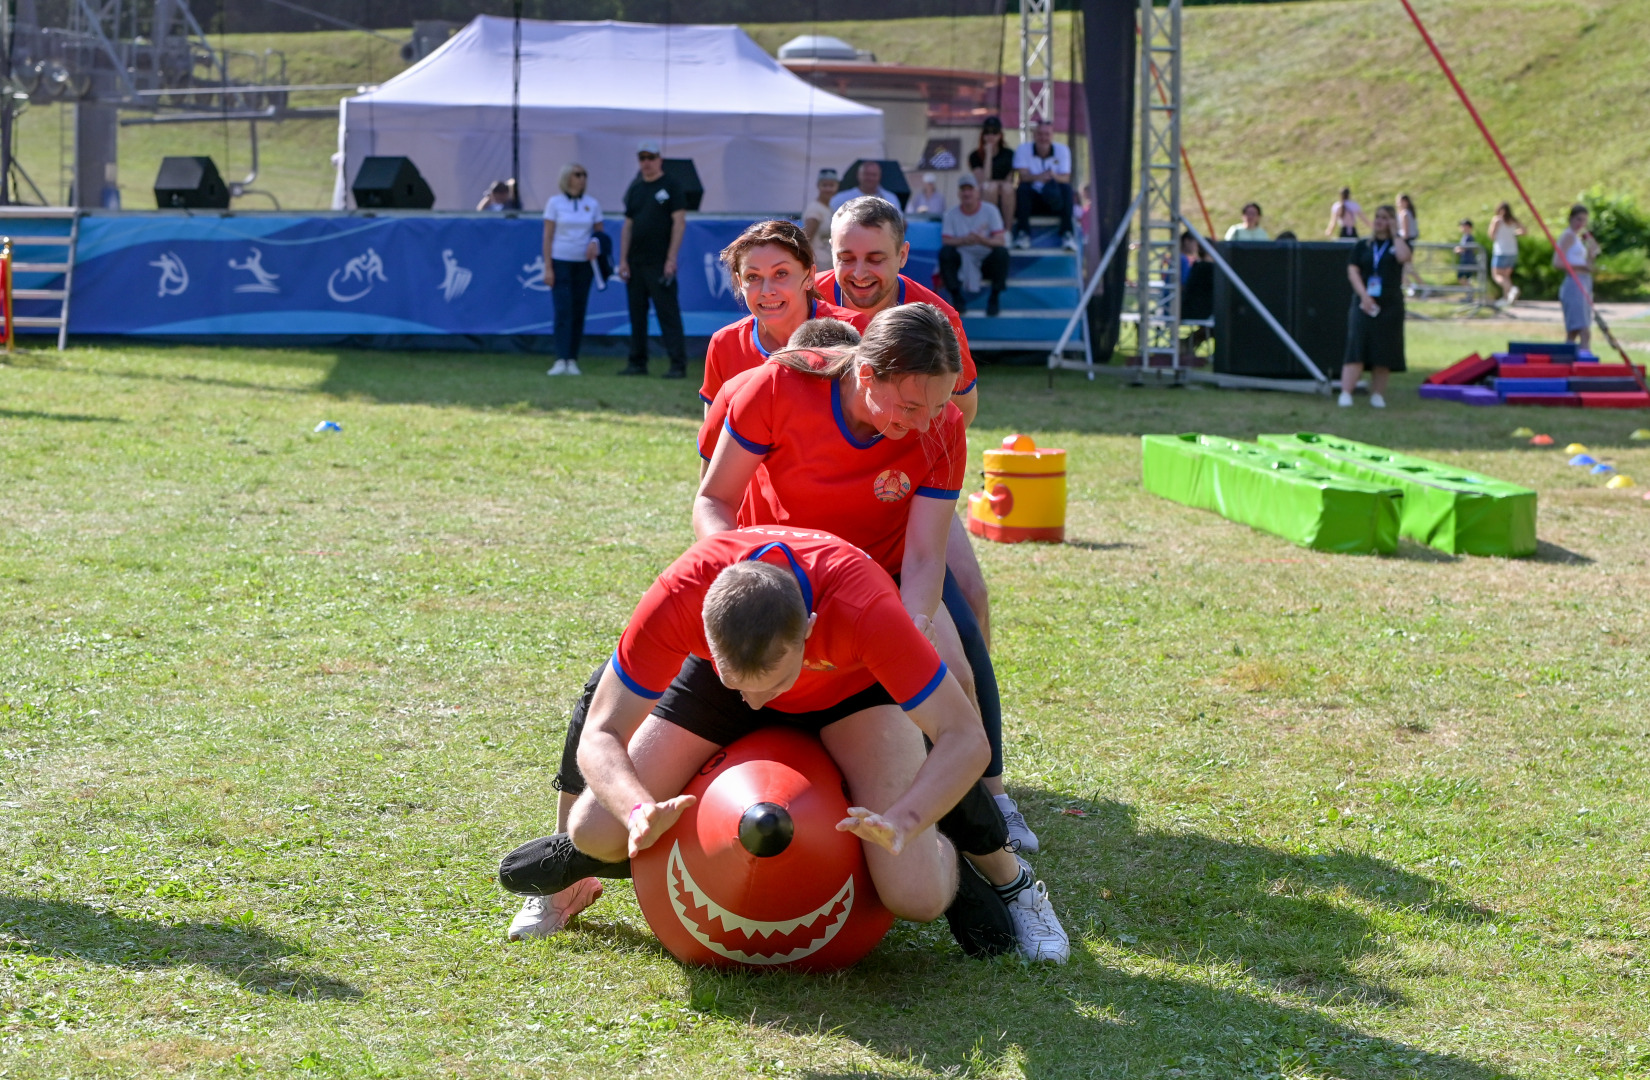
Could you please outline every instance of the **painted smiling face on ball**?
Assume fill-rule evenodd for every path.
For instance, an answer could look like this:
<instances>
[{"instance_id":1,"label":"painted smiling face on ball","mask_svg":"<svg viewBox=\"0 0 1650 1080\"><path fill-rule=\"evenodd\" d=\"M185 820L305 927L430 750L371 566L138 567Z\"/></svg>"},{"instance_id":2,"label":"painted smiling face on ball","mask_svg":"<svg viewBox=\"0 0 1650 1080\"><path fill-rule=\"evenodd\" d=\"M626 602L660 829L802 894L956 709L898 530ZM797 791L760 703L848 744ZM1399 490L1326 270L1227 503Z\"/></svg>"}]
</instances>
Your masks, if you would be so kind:
<instances>
[{"instance_id":1,"label":"painted smiling face on ball","mask_svg":"<svg viewBox=\"0 0 1650 1080\"><path fill-rule=\"evenodd\" d=\"M711 759L684 790L700 800L653 846L632 862L638 899L653 931L674 955L689 963L771 969L833 970L854 963L878 943L893 921L871 885L860 840L834 829L848 807L841 776L815 738L793 730L770 728L742 739Z\"/></svg>"}]
</instances>

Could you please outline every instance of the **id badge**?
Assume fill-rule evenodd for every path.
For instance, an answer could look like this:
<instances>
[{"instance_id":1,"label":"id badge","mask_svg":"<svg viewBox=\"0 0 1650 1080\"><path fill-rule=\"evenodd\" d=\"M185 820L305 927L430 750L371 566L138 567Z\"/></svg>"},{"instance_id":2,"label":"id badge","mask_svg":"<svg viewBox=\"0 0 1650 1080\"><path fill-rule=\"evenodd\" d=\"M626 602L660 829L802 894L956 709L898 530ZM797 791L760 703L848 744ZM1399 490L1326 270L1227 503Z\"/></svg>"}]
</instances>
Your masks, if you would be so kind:
<instances>
[{"instance_id":1,"label":"id badge","mask_svg":"<svg viewBox=\"0 0 1650 1080\"><path fill-rule=\"evenodd\" d=\"M1366 290L1369 296L1373 298L1377 298L1381 296L1383 283L1382 278L1377 275L1369 280L1366 284Z\"/></svg>"}]
</instances>

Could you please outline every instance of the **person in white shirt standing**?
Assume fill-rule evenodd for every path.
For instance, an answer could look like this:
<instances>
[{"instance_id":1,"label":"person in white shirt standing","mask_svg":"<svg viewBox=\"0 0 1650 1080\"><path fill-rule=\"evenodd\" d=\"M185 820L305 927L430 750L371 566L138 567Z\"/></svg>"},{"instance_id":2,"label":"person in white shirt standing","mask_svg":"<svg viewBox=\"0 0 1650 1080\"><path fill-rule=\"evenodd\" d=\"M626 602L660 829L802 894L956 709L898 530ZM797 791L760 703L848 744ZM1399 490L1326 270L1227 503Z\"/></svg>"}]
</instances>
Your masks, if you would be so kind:
<instances>
[{"instance_id":1,"label":"person in white shirt standing","mask_svg":"<svg viewBox=\"0 0 1650 1080\"><path fill-rule=\"evenodd\" d=\"M1020 144L1014 151L1013 165L1020 178L1016 196L1015 248L1030 248L1031 217L1037 214L1058 216L1063 246L1074 250L1077 246L1072 224L1073 204L1071 183L1072 159L1069 147L1054 142L1052 124L1042 123L1035 126L1033 142Z\"/></svg>"},{"instance_id":2,"label":"person in white shirt standing","mask_svg":"<svg viewBox=\"0 0 1650 1080\"><path fill-rule=\"evenodd\" d=\"M819 170L817 181L817 199L805 209L802 219L802 227L812 246L814 253L816 270L825 270L833 267L830 235L831 203L839 188L839 176L837 170L829 168Z\"/></svg>"},{"instance_id":3,"label":"person in white shirt standing","mask_svg":"<svg viewBox=\"0 0 1650 1080\"><path fill-rule=\"evenodd\" d=\"M991 286L986 315L998 316L1000 308L1000 296L1006 286L1009 264L1004 224L997 206L981 201L979 188L972 174L964 173L958 178L958 205L947 211L943 216L939 269L954 308L960 316L966 312L966 295L979 291L986 278Z\"/></svg>"},{"instance_id":4,"label":"person in white shirt standing","mask_svg":"<svg viewBox=\"0 0 1650 1080\"><path fill-rule=\"evenodd\" d=\"M552 292L557 359L547 375L581 375L577 361L582 339L589 294L594 277L593 263L601 248L594 234L603 230L600 202L585 193L589 182L586 168L576 162L564 165L559 178L559 193L550 199L544 211L543 256L545 265L544 282Z\"/></svg>"}]
</instances>

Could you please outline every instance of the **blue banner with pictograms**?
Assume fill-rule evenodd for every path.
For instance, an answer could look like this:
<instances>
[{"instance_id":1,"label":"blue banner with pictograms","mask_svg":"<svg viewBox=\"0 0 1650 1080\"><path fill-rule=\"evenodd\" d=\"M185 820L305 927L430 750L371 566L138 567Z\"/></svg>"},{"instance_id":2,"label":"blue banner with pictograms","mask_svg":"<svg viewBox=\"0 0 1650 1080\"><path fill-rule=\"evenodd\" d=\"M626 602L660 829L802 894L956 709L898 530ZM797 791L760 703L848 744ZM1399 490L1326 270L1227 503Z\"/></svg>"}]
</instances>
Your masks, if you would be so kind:
<instances>
[{"instance_id":1,"label":"blue banner with pictograms","mask_svg":"<svg viewBox=\"0 0 1650 1080\"><path fill-rule=\"evenodd\" d=\"M198 336L387 335L549 335L554 325L550 292L543 281L542 222L532 217L389 215L376 217L261 214L187 216L169 213L90 215L81 221L70 314L70 334ZM745 315L717 255L752 219L690 218L678 261L679 296L687 334L702 337ZM615 279L591 294L585 333L597 335L629 334L625 284ZM933 270L932 250L913 254L907 273L926 283ZM938 247L937 223L921 223L912 232L934 232L930 247ZM609 217L605 228L617 239L623 219Z\"/></svg>"}]
</instances>

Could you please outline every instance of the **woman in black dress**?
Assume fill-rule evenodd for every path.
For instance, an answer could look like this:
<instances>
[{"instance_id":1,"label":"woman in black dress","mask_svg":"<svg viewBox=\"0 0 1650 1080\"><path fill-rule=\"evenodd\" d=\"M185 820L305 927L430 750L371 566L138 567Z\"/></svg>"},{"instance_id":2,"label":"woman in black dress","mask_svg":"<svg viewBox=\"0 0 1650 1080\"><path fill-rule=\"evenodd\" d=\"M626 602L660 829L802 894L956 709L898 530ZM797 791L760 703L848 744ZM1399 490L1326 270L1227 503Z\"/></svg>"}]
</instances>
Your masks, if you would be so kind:
<instances>
[{"instance_id":1,"label":"woman in black dress","mask_svg":"<svg viewBox=\"0 0 1650 1080\"><path fill-rule=\"evenodd\" d=\"M1385 408L1384 396L1391 371L1405 371L1403 276L1404 266L1411 260L1411 249L1396 227L1397 213L1391 205L1382 205L1375 210L1370 237L1357 242L1349 259L1348 273L1355 295L1349 315L1347 343L1342 367L1339 406L1350 407L1353 402L1352 392L1365 367L1372 368L1370 404L1376 408Z\"/></svg>"},{"instance_id":2,"label":"woman in black dress","mask_svg":"<svg viewBox=\"0 0 1650 1080\"><path fill-rule=\"evenodd\" d=\"M1001 119L996 116L988 116L983 123L977 148L969 153L968 164L977 182L983 202L996 205L1007 223L1013 223L1016 201L1016 190L1012 178L1014 153L1006 144Z\"/></svg>"}]
</instances>

